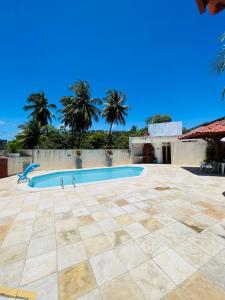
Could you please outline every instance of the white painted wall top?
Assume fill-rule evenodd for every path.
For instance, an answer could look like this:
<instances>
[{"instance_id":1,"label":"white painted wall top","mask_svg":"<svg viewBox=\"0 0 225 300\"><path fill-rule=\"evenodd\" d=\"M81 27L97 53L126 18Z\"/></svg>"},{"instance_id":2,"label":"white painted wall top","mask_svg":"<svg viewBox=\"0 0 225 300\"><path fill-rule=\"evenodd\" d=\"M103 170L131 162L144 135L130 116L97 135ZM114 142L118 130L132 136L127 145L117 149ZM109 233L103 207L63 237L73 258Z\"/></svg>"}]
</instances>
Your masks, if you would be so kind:
<instances>
[{"instance_id":1,"label":"white painted wall top","mask_svg":"<svg viewBox=\"0 0 225 300\"><path fill-rule=\"evenodd\" d=\"M177 136L182 135L182 124L181 120L176 122L159 123L153 124L148 124L148 131L151 137L158 137L173 136Z\"/></svg>"}]
</instances>

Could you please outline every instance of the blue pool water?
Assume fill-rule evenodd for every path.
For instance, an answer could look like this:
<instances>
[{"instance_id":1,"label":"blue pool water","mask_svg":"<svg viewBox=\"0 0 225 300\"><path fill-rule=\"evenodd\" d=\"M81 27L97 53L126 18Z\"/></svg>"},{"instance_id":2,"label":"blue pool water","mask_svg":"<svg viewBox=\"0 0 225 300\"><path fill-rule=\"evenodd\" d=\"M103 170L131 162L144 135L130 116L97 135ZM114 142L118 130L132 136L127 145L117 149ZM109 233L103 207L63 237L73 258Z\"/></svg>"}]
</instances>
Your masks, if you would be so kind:
<instances>
[{"instance_id":1,"label":"blue pool water","mask_svg":"<svg viewBox=\"0 0 225 300\"><path fill-rule=\"evenodd\" d=\"M124 167L100 168L99 169L79 170L68 171L56 172L44 175L37 176L32 178L28 184L29 187L34 188L41 188L56 187L61 185L62 178L64 185L72 185L73 175L75 179L75 184L86 183L98 181L109 180L123 178L128 177L139 176L142 172L144 168L142 167L126 166Z\"/></svg>"}]
</instances>

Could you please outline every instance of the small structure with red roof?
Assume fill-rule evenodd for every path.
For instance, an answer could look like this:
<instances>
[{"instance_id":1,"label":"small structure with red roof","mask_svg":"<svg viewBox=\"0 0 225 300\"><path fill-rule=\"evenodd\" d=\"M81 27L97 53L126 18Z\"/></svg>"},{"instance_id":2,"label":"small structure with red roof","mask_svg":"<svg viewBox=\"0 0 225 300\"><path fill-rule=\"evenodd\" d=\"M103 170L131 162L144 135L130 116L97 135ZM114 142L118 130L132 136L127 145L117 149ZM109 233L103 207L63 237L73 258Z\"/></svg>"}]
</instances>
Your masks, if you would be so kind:
<instances>
[{"instance_id":1,"label":"small structure with red roof","mask_svg":"<svg viewBox=\"0 0 225 300\"><path fill-rule=\"evenodd\" d=\"M221 140L225 137L225 117L224 117L217 119L210 122L204 123L199 126L194 128L190 131L187 133L183 134L180 138L181 140L188 139L199 139L199 138L203 139L209 143L213 144L215 146L216 154L215 152L216 157L216 161L220 161L225 158L224 157L224 145Z\"/></svg>"}]
</instances>

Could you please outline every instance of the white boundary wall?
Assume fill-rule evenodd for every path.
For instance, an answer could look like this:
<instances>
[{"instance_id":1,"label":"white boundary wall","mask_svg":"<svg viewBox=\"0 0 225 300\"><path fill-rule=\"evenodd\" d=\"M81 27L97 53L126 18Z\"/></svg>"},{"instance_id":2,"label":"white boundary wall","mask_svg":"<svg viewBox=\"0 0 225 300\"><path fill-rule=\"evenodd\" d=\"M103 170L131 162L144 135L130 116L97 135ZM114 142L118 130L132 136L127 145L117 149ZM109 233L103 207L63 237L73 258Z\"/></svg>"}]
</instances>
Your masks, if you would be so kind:
<instances>
[{"instance_id":1,"label":"white boundary wall","mask_svg":"<svg viewBox=\"0 0 225 300\"><path fill-rule=\"evenodd\" d=\"M113 154L107 159L105 150L99 149L96 150L92 149L85 149L79 150L81 153L80 159L77 159L77 150L73 149L36 149L34 150L23 150L23 152L31 156L9 157L8 160L8 174L13 175L17 173L22 171L25 166L32 162L41 164L38 170L46 170L69 169L84 168L101 167L131 164L130 155L130 151L127 149L112 149Z\"/></svg>"}]
</instances>

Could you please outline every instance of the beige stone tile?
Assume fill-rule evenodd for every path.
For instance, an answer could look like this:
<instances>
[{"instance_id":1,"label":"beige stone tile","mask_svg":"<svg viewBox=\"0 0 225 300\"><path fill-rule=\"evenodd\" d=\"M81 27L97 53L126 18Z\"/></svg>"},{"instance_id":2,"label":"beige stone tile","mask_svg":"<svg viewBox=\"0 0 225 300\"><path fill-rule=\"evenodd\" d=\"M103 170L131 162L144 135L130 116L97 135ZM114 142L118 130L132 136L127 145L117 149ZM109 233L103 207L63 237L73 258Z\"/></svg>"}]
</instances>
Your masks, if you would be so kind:
<instances>
[{"instance_id":1,"label":"beige stone tile","mask_svg":"<svg viewBox=\"0 0 225 300\"><path fill-rule=\"evenodd\" d=\"M50 235L31 240L29 245L28 252L27 256L30 257L36 256L38 255L52 251L56 249L56 245L55 234L52 234Z\"/></svg>"},{"instance_id":2,"label":"beige stone tile","mask_svg":"<svg viewBox=\"0 0 225 300\"><path fill-rule=\"evenodd\" d=\"M115 202L118 206L122 206L130 204L129 203L127 200L123 199L118 199L120 200L116 200Z\"/></svg>"},{"instance_id":3,"label":"beige stone tile","mask_svg":"<svg viewBox=\"0 0 225 300\"><path fill-rule=\"evenodd\" d=\"M34 300L58 300L58 287L57 272L46 277L41 278L41 279L24 286L20 287L20 289L31 291L33 291L37 293L37 298Z\"/></svg>"},{"instance_id":4,"label":"beige stone tile","mask_svg":"<svg viewBox=\"0 0 225 300\"><path fill-rule=\"evenodd\" d=\"M57 245L58 247L62 247L68 245L73 244L80 241L81 239L78 229L70 229L72 230L63 231L56 233L56 237Z\"/></svg>"},{"instance_id":5,"label":"beige stone tile","mask_svg":"<svg viewBox=\"0 0 225 300\"><path fill-rule=\"evenodd\" d=\"M150 232L143 227L145 226L143 226L139 223L133 223L125 227L125 230L129 233L131 237L135 239L145 235L149 233Z\"/></svg>"},{"instance_id":6,"label":"beige stone tile","mask_svg":"<svg viewBox=\"0 0 225 300\"><path fill-rule=\"evenodd\" d=\"M108 212L104 211L96 211L98 212L94 212L92 215L95 221L102 221L102 220L110 218L110 214Z\"/></svg>"},{"instance_id":7,"label":"beige stone tile","mask_svg":"<svg viewBox=\"0 0 225 300\"><path fill-rule=\"evenodd\" d=\"M204 209L203 213L208 216L218 220L221 220L225 218L225 210L224 210L220 208L221 209L213 208L209 208L205 210Z\"/></svg>"},{"instance_id":8,"label":"beige stone tile","mask_svg":"<svg viewBox=\"0 0 225 300\"><path fill-rule=\"evenodd\" d=\"M193 274L196 270L187 262L174 251L170 249L155 257L154 260L167 275L177 284L179 284Z\"/></svg>"},{"instance_id":9,"label":"beige stone tile","mask_svg":"<svg viewBox=\"0 0 225 300\"><path fill-rule=\"evenodd\" d=\"M62 247L57 249L57 256L58 266L58 270L61 270L71 266L79 263L87 259L87 256L85 248L83 242L80 242L73 244Z\"/></svg>"},{"instance_id":10,"label":"beige stone tile","mask_svg":"<svg viewBox=\"0 0 225 300\"><path fill-rule=\"evenodd\" d=\"M88 215L90 214L89 210L87 208L81 207L83 208L80 208L73 210L73 213L76 217Z\"/></svg>"},{"instance_id":11,"label":"beige stone tile","mask_svg":"<svg viewBox=\"0 0 225 300\"><path fill-rule=\"evenodd\" d=\"M157 220L153 218L149 218L147 219L141 220L140 223L141 224L145 227L148 231L153 232L163 227L164 225Z\"/></svg>"},{"instance_id":12,"label":"beige stone tile","mask_svg":"<svg viewBox=\"0 0 225 300\"><path fill-rule=\"evenodd\" d=\"M21 282L21 286L37 280L41 279L41 278L51 274L52 273L56 272L56 253L57 252L54 251L47 253L27 259L25 263L23 274Z\"/></svg>"},{"instance_id":13,"label":"beige stone tile","mask_svg":"<svg viewBox=\"0 0 225 300\"><path fill-rule=\"evenodd\" d=\"M94 256L101 253L102 252L106 250L111 248L111 246L106 237L104 234L100 234L93 237L89 238L85 240L84 241L84 245L85 245L88 257Z\"/></svg>"},{"instance_id":14,"label":"beige stone tile","mask_svg":"<svg viewBox=\"0 0 225 300\"><path fill-rule=\"evenodd\" d=\"M91 215L84 215L77 218L80 220L80 225L83 226L90 224L96 221L94 219Z\"/></svg>"},{"instance_id":15,"label":"beige stone tile","mask_svg":"<svg viewBox=\"0 0 225 300\"><path fill-rule=\"evenodd\" d=\"M203 273L205 277L206 277L216 285L223 289L225 292L225 280L224 282L225 275L225 271L224 264L220 262L219 264L216 260L212 260L210 261L200 269L201 273Z\"/></svg>"},{"instance_id":16,"label":"beige stone tile","mask_svg":"<svg viewBox=\"0 0 225 300\"><path fill-rule=\"evenodd\" d=\"M200 273L196 273L196 274L186 281L181 285L182 290L187 299L196 300L202 299L207 300L225 300L225 295L224 291L217 287L205 277L201 274Z\"/></svg>"},{"instance_id":17,"label":"beige stone tile","mask_svg":"<svg viewBox=\"0 0 225 300\"><path fill-rule=\"evenodd\" d=\"M36 231L34 230L31 235L31 239L34 239L44 237L55 232L55 227L54 223L50 223L46 224L42 224L44 225L42 226L37 227L41 230L36 230Z\"/></svg>"},{"instance_id":18,"label":"beige stone tile","mask_svg":"<svg viewBox=\"0 0 225 300\"><path fill-rule=\"evenodd\" d=\"M84 295L84 294L89 292L94 289L95 289L96 285L95 279L93 275L92 271L88 263L87 262L83 262L79 264L70 268L64 270L59 273L59 284L60 296L60 300L72 300L76 299L80 296Z\"/></svg>"},{"instance_id":19,"label":"beige stone tile","mask_svg":"<svg viewBox=\"0 0 225 300\"><path fill-rule=\"evenodd\" d=\"M102 232L100 228L97 223L91 223L91 224L84 226L79 227L80 235L82 239L86 239L97 235L102 233Z\"/></svg>"},{"instance_id":20,"label":"beige stone tile","mask_svg":"<svg viewBox=\"0 0 225 300\"><path fill-rule=\"evenodd\" d=\"M167 244L167 240L162 237L164 236L159 236L156 231L154 234L149 234L136 240L137 243L148 256L153 257L154 257L165 251L169 248Z\"/></svg>"},{"instance_id":21,"label":"beige stone tile","mask_svg":"<svg viewBox=\"0 0 225 300\"><path fill-rule=\"evenodd\" d=\"M31 234L31 229L23 231L15 231L17 232L12 231L7 235L2 245L2 247L8 247L12 245L14 245L20 243L29 241Z\"/></svg>"},{"instance_id":22,"label":"beige stone tile","mask_svg":"<svg viewBox=\"0 0 225 300\"><path fill-rule=\"evenodd\" d=\"M171 291L175 286L173 282L165 275L155 263L151 260L139 266L131 271L130 274L133 279L144 295L147 300L158 300L165 295Z\"/></svg>"},{"instance_id":23,"label":"beige stone tile","mask_svg":"<svg viewBox=\"0 0 225 300\"><path fill-rule=\"evenodd\" d=\"M113 218L108 218L110 219L106 219L98 222L99 226L104 233L111 231L113 231L119 228L119 227Z\"/></svg>"},{"instance_id":24,"label":"beige stone tile","mask_svg":"<svg viewBox=\"0 0 225 300\"><path fill-rule=\"evenodd\" d=\"M135 222L132 217L128 214L124 214L124 215L119 216L115 218L116 221L119 226L125 226Z\"/></svg>"},{"instance_id":25,"label":"beige stone tile","mask_svg":"<svg viewBox=\"0 0 225 300\"><path fill-rule=\"evenodd\" d=\"M144 299L143 296L132 279L128 274L126 274L118 277L107 283L101 287L101 291L104 300L139 300Z\"/></svg>"},{"instance_id":26,"label":"beige stone tile","mask_svg":"<svg viewBox=\"0 0 225 300\"><path fill-rule=\"evenodd\" d=\"M181 291L181 289L180 288L176 288L171 292L166 295L166 296L161 299L164 300L185 300L185 299L187 300L184 295Z\"/></svg>"},{"instance_id":27,"label":"beige stone tile","mask_svg":"<svg viewBox=\"0 0 225 300\"><path fill-rule=\"evenodd\" d=\"M18 244L3 248L0 248L0 265L3 265L12 264L19 261L23 260L26 258L28 246L28 242L26 242Z\"/></svg>"},{"instance_id":28,"label":"beige stone tile","mask_svg":"<svg viewBox=\"0 0 225 300\"><path fill-rule=\"evenodd\" d=\"M100 293L99 289L94 289L96 290L92 290L92 291L87 293L82 296L78 297L77 300L102 300L102 297Z\"/></svg>"},{"instance_id":29,"label":"beige stone tile","mask_svg":"<svg viewBox=\"0 0 225 300\"><path fill-rule=\"evenodd\" d=\"M174 249L177 253L193 266L193 267L197 269L199 268L208 262L212 257L212 256L207 253L202 251L197 245L195 247L191 242L187 241L186 241L181 244L177 245Z\"/></svg>"},{"instance_id":30,"label":"beige stone tile","mask_svg":"<svg viewBox=\"0 0 225 300\"><path fill-rule=\"evenodd\" d=\"M20 261L19 261L12 263L0 265L0 285L3 286L10 288L14 288L18 287L20 282L24 265L24 260Z\"/></svg>"},{"instance_id":31,"label":"beige stone tile","mask_svg":"<svg viewBox=\"0 0 225 300\"><path fill-rule=\"evenodd\" d=\"M113 247L115 247L119 245L124 242L129 241L127 240L131 239L130 235L128 234L126 230L122 229L118 230L117 230L113 232L110 232L106 233L107 238Z\"/></svg>"},{"instance_id":32,"label":"beige stone tile","mask_svg":"<svg viewBox=\"0 0 225 300\"><path fill-rule=\"evenodd\" d=\"M183 224L179 222L177 222L172 224L171 224L158 230L158 233L167 239L169 245L181 243L182 242L188 238L190 238L196 235L198 233Z\"/></svg>"},{"instance_id":33,"label":"beige stone tile","mask_svg":"<svg viewBox=\"0 0 225 300\"><path fill-rule=\"evenodd\" d=\"M134 241L129 241L127 242L122 244L118 246L115 250L116 255L119 257L120 261L124 264L128 271L132 269L138 265L148 260L149 258L142 250Z\"/></svg>"},{"instance_id":34,"label":"beige stone tile","mask_svg":"<svg viewBox=\"0 0 225 300\"><path fill-rule=\"evenodd\" d=\"M114 250L110 250L98 255L91 258L90 257L90 261L92 268L93 272L97 281L98 285L101 285L110 280L121 274L126 272L125 268L115 254Z\"/></svg>"}]
</instances>

